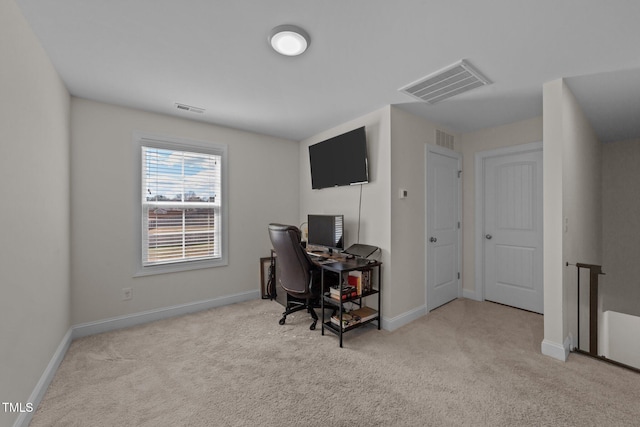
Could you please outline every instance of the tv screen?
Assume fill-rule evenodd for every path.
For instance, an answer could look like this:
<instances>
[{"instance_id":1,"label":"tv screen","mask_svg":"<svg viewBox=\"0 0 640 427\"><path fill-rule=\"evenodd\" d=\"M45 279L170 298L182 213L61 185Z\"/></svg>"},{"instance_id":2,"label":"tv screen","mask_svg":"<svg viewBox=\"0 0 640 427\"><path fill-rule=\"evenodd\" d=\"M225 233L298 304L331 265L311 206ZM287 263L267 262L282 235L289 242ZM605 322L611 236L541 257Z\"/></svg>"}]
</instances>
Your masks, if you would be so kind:
<instances>
[{"instance_id":1,"label":"tv screen","mask_svg":"<svg viewBox=\"0 0 640 427\"><path fill-rule=\"evenodd\" d=\"M320 189L330 187L368 183L368 170L365 128L362 127L309 146L309 151L312 185L312 189Z\"/></svg>"},{"instance_id":2,"label":"tv screen","mask_svg":"<svg viewBox=\"0 0 640 427\"><path fill-rule=\"evenodd\" d=\"M344 249L344 229L343 225L344 219L343 215L308 215L307 221L308 231L308 245L321 246L334 249Z\"/></svg>"}]
</instances>

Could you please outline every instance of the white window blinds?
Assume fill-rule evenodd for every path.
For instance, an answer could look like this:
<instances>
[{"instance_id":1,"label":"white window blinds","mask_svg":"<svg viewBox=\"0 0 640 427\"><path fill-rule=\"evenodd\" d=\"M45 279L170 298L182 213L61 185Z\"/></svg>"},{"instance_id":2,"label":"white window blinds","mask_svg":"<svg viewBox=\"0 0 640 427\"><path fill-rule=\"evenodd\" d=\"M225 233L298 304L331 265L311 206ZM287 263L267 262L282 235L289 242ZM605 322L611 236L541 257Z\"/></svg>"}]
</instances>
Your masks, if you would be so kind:
<instances>
[{"instance_id":1,"label":"white window blinds","mask_svg":"<svg viewBox=\"0 0 640 427\"><path fill-rule=\"evenodd\" d=\"M148 266L198 260L219 259L222 253L221 224L221 201L222 157L216 154L168 149L142 145L142 265Z\"/></svg>"}]
</instances>

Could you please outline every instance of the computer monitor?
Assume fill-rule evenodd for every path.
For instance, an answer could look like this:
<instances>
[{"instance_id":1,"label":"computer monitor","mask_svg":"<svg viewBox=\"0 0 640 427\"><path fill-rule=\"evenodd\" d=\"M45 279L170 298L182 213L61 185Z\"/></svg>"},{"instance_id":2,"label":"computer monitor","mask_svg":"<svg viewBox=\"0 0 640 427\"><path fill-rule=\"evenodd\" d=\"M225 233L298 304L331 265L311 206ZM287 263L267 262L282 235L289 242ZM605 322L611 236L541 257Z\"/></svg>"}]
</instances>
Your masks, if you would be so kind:
<instances>
[{"instance_id":1,"label":"computer monitor","mask_svg":"<svg viewBox=\"0 0 640 427\"><path fill-rule=\"evenodd\" d=\"M344 219L343 215L308 215L307 223L308 225L308 245L319 246L325 247L331 249L335 249L344 250Z\"/></svg>"}]
</instances>

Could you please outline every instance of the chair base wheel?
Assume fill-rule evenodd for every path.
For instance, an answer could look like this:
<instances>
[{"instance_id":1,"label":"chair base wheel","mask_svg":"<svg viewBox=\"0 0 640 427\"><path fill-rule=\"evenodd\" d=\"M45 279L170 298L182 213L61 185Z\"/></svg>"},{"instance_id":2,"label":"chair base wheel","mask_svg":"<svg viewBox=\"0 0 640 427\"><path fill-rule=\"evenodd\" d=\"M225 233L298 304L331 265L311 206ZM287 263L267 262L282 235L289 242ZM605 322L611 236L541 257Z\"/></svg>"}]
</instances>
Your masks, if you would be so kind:
<instances>
[{"instance_id":1,"label":"chair base wheel","mask_svg":"<svg viewBox=\"0 0 640 427\"><path fill-rule=\"evenodd\" d=\"M316 328L316 322L313 322L310 326L310 330L315 330Z\"/></svg>"},{"instance_id":2,"label":"chair base wheel","mask_svg":"<svg viewBox=\"0 0 640 427\"><path fill-rule=\"evenodd\" d=\"M279 322L280 325L284 325L285 323L285 319L284 317L280 319Z\"/></svg>"}]
</instances>

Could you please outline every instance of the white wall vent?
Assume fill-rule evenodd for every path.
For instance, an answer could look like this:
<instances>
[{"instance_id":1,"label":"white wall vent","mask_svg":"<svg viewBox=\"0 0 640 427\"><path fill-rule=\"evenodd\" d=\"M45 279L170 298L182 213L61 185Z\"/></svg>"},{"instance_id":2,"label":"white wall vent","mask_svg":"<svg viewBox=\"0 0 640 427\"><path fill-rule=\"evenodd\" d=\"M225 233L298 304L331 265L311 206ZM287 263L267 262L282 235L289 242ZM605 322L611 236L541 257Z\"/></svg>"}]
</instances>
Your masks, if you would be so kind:
<instances>
[{"instance_id":1,"label":"white wall vent","mask_svg":"<svg viewBox=\"0 0 640 427\"><path fill-rule=\"evenodd\" d=\"M205 109L197 107L187 105L178 103L175 103L176 108L183 111L187 111L200 114L204 113Z\"/></svg>"},{"instance_id":2,"label":"white wall vent","mask_svg":"<svg viewBox=\"0 0 640 427\"><path fill-rule=\"evenodd\" d=\"M454 150L454 136L447 133L438 129L436 129L436 145L444 147L449 149Z\"/></svg>"},{"instance_id":3,"label":"white wall vent","mask_svg":"<svg viewBox=\"0 0 640 427\"><path fill-rule=\"evenodd\" d=\"M403 92L422 101L433 104L481 86L492 84L489 80L476 70L465 60L460 61L399 89L399 91Z\"/></svg>"}]
</instances>

